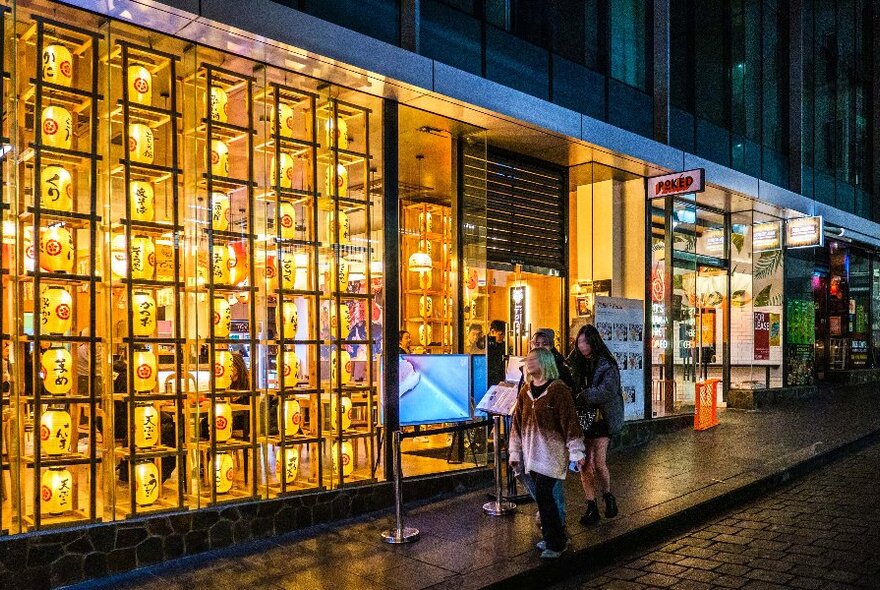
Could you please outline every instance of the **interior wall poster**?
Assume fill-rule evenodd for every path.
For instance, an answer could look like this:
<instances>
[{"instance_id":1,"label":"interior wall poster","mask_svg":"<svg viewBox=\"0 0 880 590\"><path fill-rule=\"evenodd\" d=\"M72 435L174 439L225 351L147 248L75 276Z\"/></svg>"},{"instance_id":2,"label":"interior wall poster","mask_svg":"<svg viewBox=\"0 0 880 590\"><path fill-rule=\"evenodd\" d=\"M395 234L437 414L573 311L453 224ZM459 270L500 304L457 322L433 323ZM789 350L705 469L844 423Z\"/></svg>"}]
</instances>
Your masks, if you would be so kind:
<instances>
[{"instance_id":1,"label":"interior wall poster","mask_svg":"<svg viewBox=\"0 0 880 590\"><path fill-rule=\"evenodd\" d=\"M639 300L611 297L596 297L595 310L595 326L619 365L624 402L625 420L644 419L644 377L645 361L643 357L644 319L644 302Z\"/></svg>"}]
</instances>

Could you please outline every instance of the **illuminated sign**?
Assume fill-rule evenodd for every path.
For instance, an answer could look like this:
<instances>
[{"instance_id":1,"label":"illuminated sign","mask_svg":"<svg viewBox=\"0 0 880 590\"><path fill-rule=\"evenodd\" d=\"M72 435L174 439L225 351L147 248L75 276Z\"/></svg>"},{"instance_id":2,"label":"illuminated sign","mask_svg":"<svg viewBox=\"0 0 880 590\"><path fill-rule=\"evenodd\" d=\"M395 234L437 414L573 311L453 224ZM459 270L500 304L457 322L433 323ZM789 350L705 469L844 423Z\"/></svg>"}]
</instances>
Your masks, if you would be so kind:
<instances>
[{"instance_id":1,"label":"illuminated sign","mask_svg":"<svg viewBox=\"0 0 880 590\"><path fill-rule=\"evenodd\" d=\"M705 251L711 253L722 254L724 251L725 243L723 230L719 229L711 229L704 232L705 244Z\"/></svg>"},{"instance_id":2,"label":"illuminated sign","mask_svg":"<svg viewBox=\"0 0 880 590\"><path fill-rule=\"evenodd\" d=\"M705 173L704 169L700 168L686 171L647 178L648 198L650 199L691 193L702 192L705 190L704 181Z\"/></svg>"},{"instance_id":3,"label":"illuminated sign","mask_svg":"<svg viewBox=\"0 0 880 590\"><path fill-rule=\"evenodd\" d=\"M793 219L786 221L786 235L785 244L787 248L800 248L824 246L824 231L823 218L820 216L812 216Z\"/></svg>"},{"instance_id":4,"label":"illuminated sign","mask_svg":"<svg viewBox=\"0 0 880 590\"><path fill-rule=\"evenodd\" d=\"M525 325L526 286L518 286L510 288L510 319L515 332L520 334Z\"/></svg>"},{"instance_id":5,"label":"illuminated sign","mask_svg":"<svg viewBox=\"0 0 880 590\"><path fill-rule=\"evenodd\" d=\"M757 252L778 250L781 246L781 223L778 221L770 222L756 223L753 227L753 251Z\"/></svg>"}]
</instances>

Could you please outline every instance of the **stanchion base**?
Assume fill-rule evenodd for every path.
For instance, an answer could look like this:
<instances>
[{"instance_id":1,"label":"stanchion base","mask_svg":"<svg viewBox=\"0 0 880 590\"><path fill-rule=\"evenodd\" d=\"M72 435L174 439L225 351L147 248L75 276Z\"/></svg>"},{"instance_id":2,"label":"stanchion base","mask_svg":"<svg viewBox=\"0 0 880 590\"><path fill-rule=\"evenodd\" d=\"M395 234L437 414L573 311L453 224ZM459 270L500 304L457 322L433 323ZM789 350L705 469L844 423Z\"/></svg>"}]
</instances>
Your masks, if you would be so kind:
<instances>
[{"instance_id":1,"label":"stanchion base","mask_svg":"<svg viewBox=\"0 0 880 590\"><path fill-rule=\"evenodd\" d=\"M381 534L383 541L389 544L403 544L413 542L418 540L420 536L420 532L418 529L410 527L405 527L401 529L393 529L381 532Z\"/></svg>"},{"instance_id":2,"label":"stanchion base","mask_svg":"<svg viewBox=\"0 0 880 590\"><path fill-rule=\"evenodd\" d=\"M502 516L511 514L515 512L517 507L515 503L503 501L499 502L495 501L484 503L483 510L487 515L494 516Z\"/></svg>"}]
</instances>

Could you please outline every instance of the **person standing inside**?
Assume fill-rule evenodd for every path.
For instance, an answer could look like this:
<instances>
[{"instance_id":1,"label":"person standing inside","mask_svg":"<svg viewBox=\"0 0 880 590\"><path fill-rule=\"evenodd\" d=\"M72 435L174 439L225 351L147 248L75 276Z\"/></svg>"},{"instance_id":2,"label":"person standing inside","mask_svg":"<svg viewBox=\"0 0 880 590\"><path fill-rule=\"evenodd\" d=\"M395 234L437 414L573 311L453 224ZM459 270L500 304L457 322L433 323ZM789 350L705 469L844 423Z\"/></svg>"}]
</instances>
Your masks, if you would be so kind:
<instances>
[{"instance_id":1,"label":"person standing inside","mask_svg":"<svg viewBox=\"0 0 880 590\"><path fill-rule=\"evenodd\" d=\"M566 364L563 356L555 347L555 331L549 328L541 328L534 333L532 340L532 344L533 348L543 348L551 352L559 374L559 378L570 388L574 389L574 383L571 372Z\"/></svg>"},{"instance_id":2,"label":"person standing inside","mask_svg":"<svg viewBox=\"0 0 880 590\"><path fill-rule=\"evenodd\" d=\"M597 523L600 518L596 494L601 493L605 506L605 518L614 518L618 513L616 498L611 492L610 474L606 461L610 438L619 431L623 425L624 405L620 382L620 375L617 363L594 325L585 325L579 330L575 342L575 348L569 358L575 384L575 403L580 413L595 412L595 418L585 434L586 464L580 473L587 504L586 510L579 523L586 526Z\"/></svg>"},{"instance_id":3,"label":"person standing inside","mask_svg":"<svg viewBox=\"0 0 880 590\"><path fill-rule=\"evenodd\" d=\"M509 443L509 463L515 471L521 467L534 481L536 499L540 516L543 540L537 544L542 560L559 558L569 545L553 490L558 481L565 479L568 461L575 462L580 468L584 463L584 447L583 434L577 419L570 389L559 379L553 355L547 349L539 348L531 351L526 358L527 383L520 389L512 419Z\"/></svg>"}]
</instances>

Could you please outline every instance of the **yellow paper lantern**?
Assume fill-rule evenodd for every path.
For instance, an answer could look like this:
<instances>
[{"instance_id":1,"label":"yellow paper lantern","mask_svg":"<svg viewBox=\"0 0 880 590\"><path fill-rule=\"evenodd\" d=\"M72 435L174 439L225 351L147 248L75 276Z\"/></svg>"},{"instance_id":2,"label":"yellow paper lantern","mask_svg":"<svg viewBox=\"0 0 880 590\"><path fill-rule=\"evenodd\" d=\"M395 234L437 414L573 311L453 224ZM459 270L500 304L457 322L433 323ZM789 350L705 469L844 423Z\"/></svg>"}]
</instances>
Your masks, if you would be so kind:
<instances>
[{"instance_id":1,"label":"yellow paper lantern","mask_svg":"<svg viewBox=\"0 0 880 590\"><path fill-rule=\"evenodd\" d=\"M296 230L296 213L294 205L288 202L281 202L279 209L278 222L280 229L280 237L284 239L291 239L295 238Z\"/></svg>"},{"instance_id":2,"label":"yellow paper lantern","mask_svg":"<svg viewBox=\"0 0 880 590\"><path fill-rule=\"evenodd\" d=\"M155 354L150 350L142 347L133 351L133 365L134 369L133 378L135 392L144 393L148 393L155 390L157 386L157 366Z\"/></svg>"},{"instance_id":3,"label":"yellow paper lantern","mask_svg":"<svg viewBox=\"0 0 880 590\"><path fill-rule=\"evenodd\" d=\"M327 234L330 241L334 240L341 245L346 245L350 243L350 222L347 214L343 211L339 211L339 224L334 228L334 221L336 218L336 211L327 212ZM334 234L334 229L338 232Z\"/></svg>"},{"instance_id":4,"label":"yellow paper lantern","mask_svg":"<svg viewBox=\"0 0 880 590\"><path fill-rule=\"evenodd\" d=\"M281 308L281 312L279 316L281 323L281 331L284 339L291 340L296 338L296 334L298 330L298 309L295 301L283 301Z\"/></svg>"},{"instance_id":5,"label":"yellow paper lantern","mask_svg":"<svg viewBox=\"0 0 880 590\"><path fill-rule=\"evenodd\" d=\"M231 328L231 306L225 297L215 296L214 301L213 317L214 333L214 338L228 338Z\"/></svg>"},{"instance_id":6,"label":"yellow paper lantern","mask_svg":"<svg viewBox=\"0 0 880 590\"><path fill-rule=\"evenodd\" d=\"M230 256L230 250L226 244L215 244L212 253L212 277L214 283L224 285L231 284L231 279L230 270L234 263Z\"/></svg>"},{"instance_id":7,"label":"yellow paper lantern","mask_svg":"<svg viewBox=\"0 0 880 590\"><path fill-rule=\"evenodd\" d=\"M214 372L215 386L215 390L224 390L230 387L232 379L233 363L232 354L227 350L220 350L215 352Z\"/></svg>"},{"instance_id":8,"label":"yellow paper lantern","mask_svg":"<svg viewBox=\"0 0 880 590\"><path fill-rule=\"evenodd\" d=\"M147 236L135 236L131 242L131 278L141 280L153 280L155 273L156 259L155 250L155 246L152 238Z\"/></svg>"},{"instance_id":9,"label":"yellow paper lantern","mask_svg":"<svg viewBox=\"0 0 880 590\"><path fill-rule=\"evenodd\" d=\"M276 169L276 160L273 158L271 162L270 177L270 181L274 186L277 181L277 186L283 189L289 189L293 188L293 182L295 175L294 160L288 153L280 153L278 160L278 169ZM277 178L276 171L278 172Z\"/></svg>"},{"instance_id":10,"label":"yellow paper lantern","mask_svg":"<svg viewBox=\"0 0 880 590\"><path fill-rule=\"evenodd\" d=\"M53 105L43 109L42 118L42 143L46 146L70 150L71 149L73 136L72 127L73 120L70 112L64 107Z\"/></svg>"},{"instance_id":11,"label":"yellow paper lantern","mask_svg":"<svg viewBox=\"0 0 880 590\"><path fill-rule=\"evenodd\" d=\"M281 370L282 380L281 384L282 388L288 388L297 386L300 370L300 362L295 350L283 350L281 362L282 364Z\"/></svg>"},{"instance_id":12,"label":"yellow paper lantern","mask_svg":"<svg viewBox=\"0 0 880 590\"><path fill-rule=\"evenodd\" d=\"M69 87L72 85L73 75L73 63L71 53L66 46L58 44L51 44L44 48L42 56L42 73L43 81L56 84L60 86Z\"/></svg>"},{"instance_id":13,"label":"yellow paper lantern","mask_svg":"<svg viewBox=\"0 0 880 590\"><path fill-rule=\"evenodd\" d=\"M51 272L57 272L72 273L74 265L74 248L72 234L66 229L60 225L41 229L40 240L40 264L42 269Z\"/></svg>"},{"instance_id":14,"label":"yellow paper lantern","mask_svg":"<svg viewBox=\"0 0 880 590\"><path fill-rule=\"evenodd\" d=\"M40 426L41 452L50 455L59 455L67 453L70 447L72 423L70 414L63 409L50 407L41 415Z\"/></svg>"},{"instance_id":15,"label":"yellow paper lantern","mask_svg":"<svg viewBox=\"0 0 880 590\"><path fill-rule=\"evenodd\" d=\"M347 197L349 182L347 168L342 164L337 164L335 176L332 166L327 166L325 174L325 191L326 195L330 196Z\"/></svg>"},{"instance_id":16,"label":"yellow paper lantern","mask_svg":"<svg viewBox=\"0 0 880 590\"><path fill-rule=\"evenodd\" d=\"M272 255L266 257L266 262L264 270L264 277L269 291L274 291L278 289L279 282L278 281L278 272L277 257Z\"/></svg>"},{"instance_id":17,"label":"yellow paper lantern","mask_svg":"<svg viewBox=\"0 0 880 590\"><path fill-rule=\"evenodd\" d=\"M276 461L276 473L281 473L286 484L290 485L295 481L298 473L299 463L299 450L295 447L288 447L282 450L278 448L275 455Z\"/></svg>"},{"instance_id":18,"label":"yellow paper lantern","mask_svg":"<svg viewBox=\"0 0 880 590\"><path fill-rule=\"evenodd\" d=\"M145 291L138 291L132 294L132 308L133 320L132 331L135 337L150 337L154 335L157 327L157 308L155 299L151 294Z\"/></svg>"},{"instance_id":19,"label":"yellow paper lantern","mask_svg":"<svg viewBox=\"0 0 880 590\"><path fill-rule=\"evenodd\" d=\"M430 318L433 314L433 300L431 296L421 296L419 299L419 313L422 318Z\"/></svg>"},{"instance_id":20,"label":"yellow paper lantern","mask_svg":"<svg viewBox=\"0 0 880 590\"><path fill-rule=\"evenodd\" d=\"M169 239L162 238L158 238L155 243L156 249L156 279L162 281L173 281L175 266L173 246Z\"/></svg>"},{"instance_id":21,"label":"yellow paper lantern","mask_svg":"<svg viewBox=\"0 0 880 590\"><path fill-rule=\"evenodd\" d=\"M431 324L423 324L418 327L418 332L420 344L424 346L428 346L433 340L433 330Z\"/></svg>"},{"instance_id":22,"label":"yellow paper lantern","mask_svg":"<svg viewBox=\"0 0 880 590\"><path fill-rule=\"evenodd\" d=\"M152 75L143 65L131 65L128 69L128 100L134 103L148 105L152 105Z\"/></svg>"},{"instance_id":23,"label":"yellow paper lantern","mask_svg":"<svg viewBox=\"0 0 880 590\"><path fill-rule=\"evenodd\" d=\"M234 477L234 466L232 457L228 452L222 451L217 453L214 461L215 469L215 488L217 494L224 494L229 492L232 488Z\"/></svg>"},{"instance_id":24,"label":"yellow paper lantern","mask_svg":"<svg viewBox=\"0 0 880 590\"><path fill-rule=\"evenodd\" d=\"M111 241L111 272L115 278L124 278L127 276L128 264L128 248L125 234L117 234Z\"/></svg>"},{"instance_id":25,"label":"yellow paper lantern","mask_svg":"<svg viewBox=\"0 0 880 590\"><path fill-rule=\"evenodd\" d=\"M142 460L137 462L135 466L136 502L139 506L144 507L154 504L159 498L161 489L158 466L151 460Z\"/></svg>"},{"instance_id":26,"label":"yellow paper lantern","mask_svg":"<svg viewBox=\"0 0 880 590\"><path fill-rule=\"evenodd\" d=\"M214 405L215 440L222 443L228 441L232 436L232 406L227 400L218 400Z\"/></svg>"},{"instance_id":27,"label":"yellow paper lantern","mask_svg":"<svg viewBox=\"0 0 880 590\"><path fill-rule=\"evenodd\" d=\"M288 104L280 101L278 105L277 131L281 137L293 137L295 129L294 109Z\"/></svg>"},{"instance_id":28,"label":"yellow paper lantern","mask_svg":"<svg viewBox=\"0 0 880 590\"><path fill-rule=\"evenodd\" d=\"M41 476L41 506L44 511L53 516L58 516L72 509L73 489L73 485L71 473L66 469L62 467L51 467Z\"/></svg>"},{"instance_id":29,"label":"yellow paper lantern","mask_svg":"<svg viewBox=\"0 0 880 590\"><path fill-rule=\"evenodd\" d=\"M211 229L218 231L227 231L229 227L230 215L230 201L228 196L222 193L214 192L211 195Z\"/></svg>"},{"instance_id":30,"label":"yellow paper lantern","mask_svg":"<svg viewBox=\"0 0 880 590\"><path fill-rule=\"evenodd\" d=\"M296 260L294 252L281 252L280 276L281 274L281 288L284 290L291 290L296 289Z\"/></svg>"},{"instance_id":31,"label":"yellow paper lantern","mask_svg":"<svg viewBox=\"0 0 880 590\"><path fill-rule=\"evenodd\" d=\"M228 145L221 140L213 139L211 143L210 157L211 169L211 174L215 176L224 177L229 177L229 152Z\"/></svg>"},{"instance_id":32,"label":"yellow paper lantern","mask_svg":"<svg viewBox=\"0 0 880 590\"><path fill-rule=\"evenodd\" d=\"M41 332L45 334L66 334L72 329L72 296L64 287L57 285L42 285L40 291L40 310Z\"/></svg>"},{"instance_id":33,"label":"yellow paper lantern","mask_svg":"<svg viewBox=\"0 0 880 590\"><path fill-rule=\"evenodd\" d=\"M340 447L339 442L334 442L332 446L332 453L333 469L335 473L339 474L339 461L341 460L342 466L342 474L347 477L353 473L354 467L354 457L352 444L346 440L341 443L341 459L340 458Z\"/></svg>"},{"instance_id":34,"label":"yellow paper lantern","mask_svg":"<svg viewBox=\"0 0 880 590\"><path fill-rule=\"evenodd\" d=\"M432 286L432 272L419 272L419 287L424 290L430 289Z\"/></svg>"},{"instance_id":35,"label":"yellow paper lantern","mask_svg":"<svg viewBox=\"0 0 880 590\"><path fill-rule=\"evenodd\" d=\"M325 144L329 147L335 146L340 149L348 149L349 144L348 135L347 124L345 120L338 118L335 126L333 118L329 118L325 124ZM336 132L334 133L334 127Z\"/></svg>"},{"instance_id":36,"label":"yellow paper lantern","mask_svg":"<svg viewBox=\"0 0 880 590\"><path fill-rule=\"evenodd\" d=\"M344 386L350 383L352 376L353 364L350 355L347 351L343 350L338 355L335 349L331 355L331 379L334 384L338 381Z\"/></svg>"},{"instance_id":37,"label":"yellow paper lantern","mask_svg":"<svg viewBox=\"0 0 880 590\"><path fill-rule=\"evenodd\" d=\"M339 283L334 285L331 277L331 282L330 289L340 292L347 292L350 278L350 264L345 258L339 257L338 264L334 263L332 267L336 269L335 278Z\"/></svg>"},{"instance_id":38,"label":"yellow paper lantern","mask_svg":"<svg viewBox=\"0 0 880 590\"><path fill-rule=\"evenodd\" d=\"M43 372L43 383L46 390L52 395L65 395L71 392L73 381L72 369L73 365L72 355L63 345L55 343L42 353L40 361Z\"/></svg>"},{"instance_id":39,"label":"yellow paper lantern","mask_svg":"<svg viewBox=\"0 0 880 590\"><path fill-rule=\"evenodd\" d=\"M279 428L283 427L285 436L295 436L300 432L302 419L300 403L293 397L288 397L279 403L278 412L278 418Z\"/></svg>"},{"instance_id":40,"label":"yellow paper lantern","mask_svg":"<svg viewBox=\"0 0 880 590\"><path fill-rule=\"evenodd\" d=\"M152 129L145 124L137 123L129 124L128 153L128 157L132 162L141 163L152 164L154 159L155 151L154 135Z\"/></svg>"},{"instance_id":41,"label":"yellow paper lantern","mask_svg":"<svg viewBox=\"0 0 880 590\"><path fill-rule=\"evenodd\" d=\"M160 441L160 416L155 406L151 403L136 403L134 411L134 424L135 444L137 448L144 449L153 447Z\"/></svg>"},{"instance_id":42,"label":"yellow paper lantern","mask_svg":"<svg viewBox=\"0 0 880 590\"><path fill-rule=\"evenodd\" d=\"M229 256L230 283L237 286L243 285L249 279L248 252L247 240L240 240L228 244Z\"/></svg>"},{"instance_id":43,"label":"yellow paper lantern","mask_svg":"<svg viewBox=\"0 0 880 590\"><path fill-rule=\"evenodd\" d=\"M155 197L154 188L151 183L142 181L132 181L129 186L130 206L130 216L133 221L153 222L155 219Z\"/></svg>"},{"instance_id":44,"label":"yellow paper lantern","mask_svg":"<svg viewBox=\"0 0 880 590\"><path fill-rule=\"evenodd\" d=\"M228 121L229 108L228 100L228 96L225 90L217 86L212 86L210 90L210 117L212 120L224 123Z\"/></svg>"},{"instance_id":45,"label":"yellow paper lantern","mask_svg":"<svg viewBox=\"0 0 880 590\"><path fill-rule=\"evenodd\" d=\"M350 398L346 396L341 397L341 404L337 404L337 398L334 396L331 403L331 414L330 418L332 427L335 431L337 428L337 421L339 409L341 405L341 425L343 431L347 430L351 428L352 418L352 402Z\"/></svg>"},{"instance_id":46,"label":"yellow paper lantern","mask_svg":"<svg viewBox=\"0 0 880 590\"><path fill-rule=\"evenodd\" d=\"M334 336L337 334L337 329L339 329L339 333L342 338L346 338L351 330L351 317L349 308L347 304L343 303L340 306L341 322L337 322L337 311L335 302L330 302L330 323L331 331Z\"/></svg>"},{"instance_id":47,"label":"yellow paper lantern","mask_svg":"<svg viewBox=\"0 0 880 590\"><path fill-rule=\"evenodd\" d=\"M60 211L69 212L73 210L73 187L72 178L70 172L62 166L56 165L51 165L43 168L40 177L41 187L40 191L41 195L40 204L42 207Z\"/></svg>"},{"instance_id":48,"label":"yellow paper lantern","mask_svg":"<svg viewBox=\"0 0 880 590\"><path fill-rule=\"evenodd\" d=\"M433 217L431 212L423 212L418 215L419 230L421 234L433 233Z\"/></svg>"}]
</instances>

